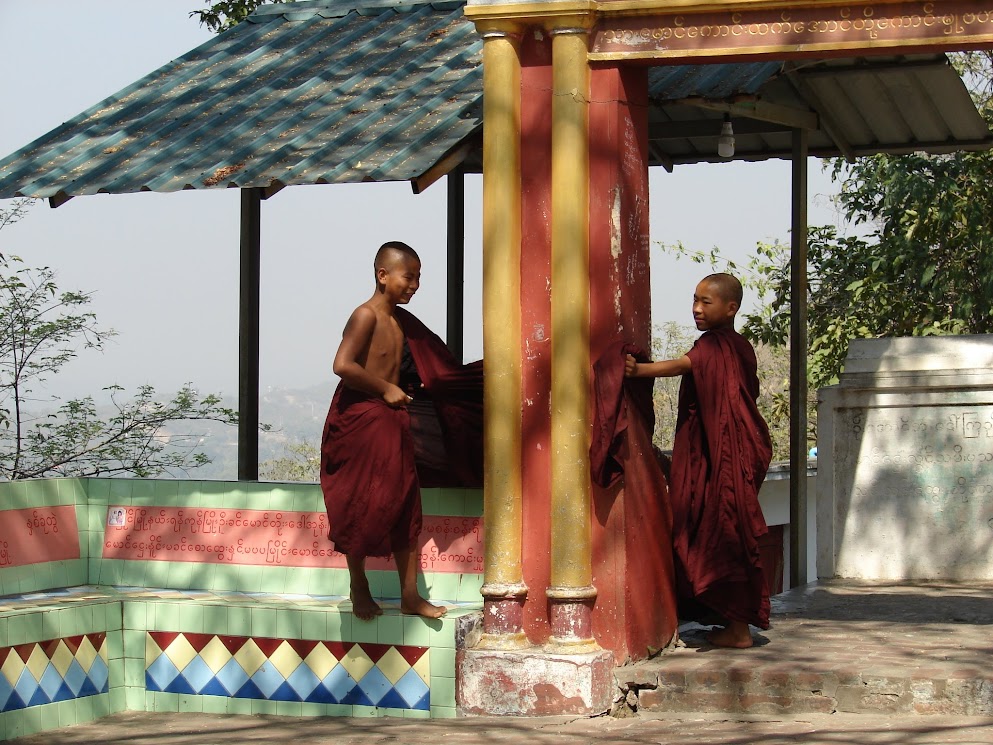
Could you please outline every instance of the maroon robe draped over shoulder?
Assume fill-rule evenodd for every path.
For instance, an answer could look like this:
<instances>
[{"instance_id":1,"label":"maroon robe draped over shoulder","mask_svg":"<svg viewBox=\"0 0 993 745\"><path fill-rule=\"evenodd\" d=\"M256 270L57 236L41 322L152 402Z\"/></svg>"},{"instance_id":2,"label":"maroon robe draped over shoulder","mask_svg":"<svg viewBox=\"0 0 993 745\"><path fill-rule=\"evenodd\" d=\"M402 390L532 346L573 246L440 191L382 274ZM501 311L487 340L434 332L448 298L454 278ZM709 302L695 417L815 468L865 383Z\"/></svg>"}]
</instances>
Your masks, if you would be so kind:
<instances>
[{"instance_id":1,"label":"maroon robe draped over shoulder","mask_svg":"<svg viewBox=\"0 0 993 745\"><path fill-rule=\"evenodd\" d=\"M760 557L758 539L768 531L757 497L771 460L771 444L768 427L755 405L759 390L755 353L749 342L731 328L706 331L690 349L691 369L681 381L670 487L677 580L681 597L687 597L733 621L745 622L766 630L769 625L769 594Z\"/></svg>"},{"instance_id":2,"label":"maroon robe draped over shoulder","mask_svg":"<svg viewBox=\"0 0 993 745\"><path fill-rule=\"evenodd\" d=\"M415 403L407 408L392 409L382 399L339 384L334 394L322 435L320 480L329 519L329 536L337 550L356 558L367 556L386 556L416 544L422 526L420 486L479 486L482 482L482 363L463 365L456 361L440 338L407 311L397 307L395 316L402 329L422 387L410 391ZM416 435L422 435L427 442L416 442Z\"/></svg>"}]
</instances>

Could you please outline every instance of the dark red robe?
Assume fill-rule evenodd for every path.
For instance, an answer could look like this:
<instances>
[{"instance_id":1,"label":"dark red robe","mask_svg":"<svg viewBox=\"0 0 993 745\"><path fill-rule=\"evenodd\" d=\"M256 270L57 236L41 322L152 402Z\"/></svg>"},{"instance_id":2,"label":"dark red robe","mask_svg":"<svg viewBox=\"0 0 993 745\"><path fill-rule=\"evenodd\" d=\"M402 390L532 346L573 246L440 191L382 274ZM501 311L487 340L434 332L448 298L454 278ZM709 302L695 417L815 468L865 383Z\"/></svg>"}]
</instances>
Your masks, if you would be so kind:
<instances>
[{"instance_id":1,"label":"dark red robe","mask_svg":"<svg viewBox=\"0 0 993 745\"><path fill-rule=\"evenodd\" d=\"M413 315L401 308L396 308L396 317L403 330L423 388L410 391L416 402L430 401L434 409L426 414L436 416L440 431L444 452L442 467L429 467L426 463L417 462L421 485L427 487L481 487L483 482L483 362L479 361L463 364L455 359L444 342ZM418 420L423 409L414 405L411 409L412 423L416 442L418 432L423 429Z\"/></svg>"},{"instance_id":2,"label":"dark red robe","mask_svg":"<svg viewBox=\"0 0 993 745\"><path fill-rule=\"evenodd\" d=\"M385 556L416 544L422 526L420 486L480 486L482 481L482 363L459 364L441 340L411 314L397 307L396 314L416 369L409 375L419 382L408 391L416 400L408 409L393 409L379 397L356 391L340 383L334 393L322 436L320 481L329 519L329 535L337 550L354 557Z\"/></svg>"},{"instance_id":3,"label":"dark red robe","mask_svg":"<svg viewBox=\"0 0 993 745\"><path fill-rule=\"evenodd\" d=\"M637 426L646 433L650 442L655 424L655 418L653 397L654 379L644 378L625 378L625 356L630 353L638 362L646 362L650 359L639 346L618 342L609 347L594 364L594 418L590 452L592 481L605 489L622 477L628 463L624 447L629 426ZM659 502L666 503L663 495L658 495ZM665 490L664 479L659 485Z\"/></svg>"},{"instance_id":4,"label":"dark red robe","mask_svg":"<svg viewBox=\"0 0 993 745\"><path fill-rule=\"evenodd\" d=\"M623 628L629 651L640 656L649 650L665 647L677 632L677 610L671 537L671 512L667 492L664 459L652 442L655 420L653 400L654 378L625 378L625 355L630 354L642 363L649 360L639 347L618 342L607 348L594 364L594 418L590 454L595 519L601 527L620 525L623 531L623 547L615 542L617 535L610 527L604 532L594 531L594 557L603 555L602 565L593 567L595 575L602 570L607 577L621 572L624 584ZM623 495L613 488L623 478ZM598 534L604 542L597 548Z\"/></svg>"},{"instance_id":5,"label":"dark red robe","mask_svg":"<svg viewBox=\"0 0 993 745\"><path fill-rule=\"evenodd\" d=\"M673 454L670 491L673 513L673 532L678 587L682 598L690 599L732 621L741 621L766 629L769 624L769 594L761 562L758 539L768 531L757 497L772 458L768 427L755 405L759 390L755 353L749 342L731 328L706 331L688 353L692 363L691 371L682 378Z\"/></svg>"},{"instance_id":6,"label":"dark red robe","mask_svg":"<svg viewBox=\"0 0 993 745\"><path fill-rule=\"evenodd\" d=\"M410 431L410 414L404 409L393 409L379 397L352 390L340 382L334 394L325 425L322 442L320 479L329 521L329 537L337 550L355 558L370 556L387 556L416 544L422 525L420 492L414 461L414 446Z\"/></svg>"}]
</instances>

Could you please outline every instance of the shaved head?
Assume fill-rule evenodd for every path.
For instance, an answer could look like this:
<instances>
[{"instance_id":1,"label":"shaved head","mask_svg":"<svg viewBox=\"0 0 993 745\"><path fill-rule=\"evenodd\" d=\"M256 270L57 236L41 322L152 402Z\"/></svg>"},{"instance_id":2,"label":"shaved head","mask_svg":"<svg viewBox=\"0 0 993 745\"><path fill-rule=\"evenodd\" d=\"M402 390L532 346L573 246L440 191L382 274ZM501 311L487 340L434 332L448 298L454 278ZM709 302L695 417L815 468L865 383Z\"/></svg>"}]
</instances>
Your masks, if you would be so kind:
<instances>
[{"instance_id":1,"label":"shaved head","mask_svg":"<svg viewBox=\"0 0 993 745\"><path fill-rule=\"evenodd\" d=\"M705 283L714 288L719 296L726 302L735 302L740 308L743 297L743 289L739 280L731 274L725 273L717 273L706 276L701 282L701 284Z\"/></svg>"},{"instance_id":2,"label":"shaved head","mask_svg":"<svg viewBox=\"0 0 993 745\"><path fill-rule=\"evenodd\" d=\"M381 267L388 270L400 259L412 259L420 263L419 257L412 247L400 241L390 241L383 244L377 252L374 263L374 268L377 273Z\"/></svg>"}]
</instances>

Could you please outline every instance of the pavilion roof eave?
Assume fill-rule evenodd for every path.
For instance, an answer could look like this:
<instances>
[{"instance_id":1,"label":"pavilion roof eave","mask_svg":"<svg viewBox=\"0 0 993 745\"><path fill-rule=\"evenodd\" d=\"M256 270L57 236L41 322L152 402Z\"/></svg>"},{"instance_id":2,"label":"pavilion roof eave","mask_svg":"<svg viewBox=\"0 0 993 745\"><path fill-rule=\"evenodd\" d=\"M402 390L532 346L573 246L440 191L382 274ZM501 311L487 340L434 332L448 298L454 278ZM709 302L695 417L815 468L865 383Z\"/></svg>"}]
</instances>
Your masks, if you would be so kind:
<instances>
[{"instance_id":1,"label":"pavilion roof eave","mask_svg":"<svg viewBox=\"0 0 993 745\"><path fill-rule=\"evenodd\" d=\"M214 188L261 188L267 197L290 185L408 181L418 193L456 166L469 173L481 171L482 90L481 39L463 13L464 0L413 1L400 5L379 0L312 0L306 4L262 6L252 17L137 81L0 161L0 199L21 196L48 198L56 205L74 197L99 193L165 192ZM790 157L791 126L808 127L811 155L827 157L922 150L937 152L990 147L993 136L945 54L923 54L861 59L834 59L795 64L778 61L652 67L649 72L649 129L651 164L666 166L717 161L716 143L724 113L731 114L737 131L736 160Z\"/></svg>"},{"instance_id":2,"label":"pavilion roof eave","mask_svg":"<svg viewBox=\"0 0 993 745\"><path fill-rule=\"evenodd\" d=\"M670 167L701 162L722 162L714 146L725 113L731 113L736 135L735 159L753 161L792 157L791 132L794 126L805 126L804 117L813 116L816 126L809 129L809 155L824 158L924 152L936 154L967 150L984 150L993 147L993 133L975 105L962 80L943 53L905 56L819 60L800 66L784 64L751 95L738 95L721 100L708 100L687 96L665 98L666 90L657 91L650 111L649 138L655 164Z\"/></svg>"}]
</instances>

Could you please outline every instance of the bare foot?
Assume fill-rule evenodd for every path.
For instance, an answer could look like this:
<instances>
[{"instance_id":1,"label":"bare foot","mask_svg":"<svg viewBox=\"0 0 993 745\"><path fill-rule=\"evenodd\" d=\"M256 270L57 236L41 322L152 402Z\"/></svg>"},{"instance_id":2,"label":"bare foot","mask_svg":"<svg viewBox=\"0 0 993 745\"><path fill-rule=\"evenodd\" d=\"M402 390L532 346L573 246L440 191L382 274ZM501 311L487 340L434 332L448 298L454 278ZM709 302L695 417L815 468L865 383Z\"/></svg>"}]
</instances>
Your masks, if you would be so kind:
<instances>
[{"instance_id":1,"label":"bare foot","mask_svg":"<svg viewBox=\"0 0 993 745\"><path fill-rule=\"evenodd\" d=\"M743 649L753 647L753 640L748 625L741 622L730 622L723 628L715 628L706 634L707 641L714 645L719 647Z\"/></svg>"},{"instance_id":2,"label":"bare foot","mask_svg":"<svg viewBox=\"0 0 993 745\"><path fill-rule=\"evenodd\" d=\"M401 612L406 615L416 615L428 618L435 619L444 616L447 612L447 607L434 605L418 595L415 599L409 602L403 598L401 601Z\"/></svg>"},{"instance_id":3,"label":"bare foot","mask_svg":"<svg viewBox=\"0 0 993 745\"><path fill-rule=\"evenodd\" d=\"M349 597L352 603L352 609L354 616L363 621L369 621L383 613L381 608L372 597L368 587L363 588L352 588Z\"/></svg>"}]
</instances>

